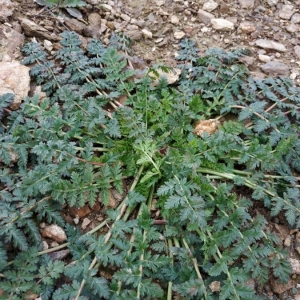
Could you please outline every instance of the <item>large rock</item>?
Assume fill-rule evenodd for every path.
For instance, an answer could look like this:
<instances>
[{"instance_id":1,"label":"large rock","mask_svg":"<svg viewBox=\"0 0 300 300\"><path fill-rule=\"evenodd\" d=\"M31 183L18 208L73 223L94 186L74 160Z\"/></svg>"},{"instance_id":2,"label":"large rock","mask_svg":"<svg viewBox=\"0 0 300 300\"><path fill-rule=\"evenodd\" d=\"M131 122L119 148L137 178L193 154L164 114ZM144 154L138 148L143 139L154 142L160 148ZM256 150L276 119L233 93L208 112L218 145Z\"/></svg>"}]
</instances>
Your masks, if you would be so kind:
<instances>
[{"instance_id":1,"label":"large rock","mask_svg":"<svg viewBox=\"0 0 300 300\"><path fill-rule=\"evenodd\" d=\"M30 89L30 81L29 70L31 69L26 66L22 65L16 61L11 62L0 62L0 95L10 92L15 94L15 98L13 103L10 105L11 109L17 109L20 105L22 100L27 96Z\"/></svg>"},{"instance_id":2,"label":"large rock","mask_svg":"<svg viewBox=\"0 0 300 300\"><path fill-rule=\"evenodd\" d=\"M44 39L46 39L52 41L57 41L61 39L55 34L48 31L48 30L32 21L28 19L24 18L20 18L21 25L24 31L24 33L28 36L38 37Z\"/></svg>"},{"instance_id":3,"label":"large rock","mask_svg":"<svg viewBox=\"0 0 300 300\"><path fill-rule=\"evenodd\" d=\"M290 72L289 67L283 63L278 61L270 61L263 65L261 65L261 68L265 73L270 74L274 74L288 76Z\"/></svg>"},{"instance_id":4,"label":"large rock","mask_svg":"<svg viewBox=\"0 0 300 300\"><path fill-rule=\"evenodd\" d=\"M279 11L279 17L283 19L289 20L295 12L294 7L293 5L283 5L281 9Z\"/></svg>"},{"instance_id":5,"label":"large rock","mask_svg":"<svg viewBox=\"0 0 300 300\"><path fill-rule=\"evenodd\" d=\"M0 25L0 61L2 60L3 61L5 56L9 56L4 60L10 60L10 61L20 57L21 55L21 49L24 43L24 36L18 32L8 26L5 25L5 24L1 24L3 25Z\"/></svg>"},{"instance_id":6,"label":"large rock","mask_svg":"<svg viewBox=\"0 0 300 300\"><path fill-rule=\"evenodd\" d=\"M220 30L224 31L233 30L234 28L234 23L225 19L218 18L216 19L211 19L211 23L213 28L216 30Z\"/></svg>"},{"instance_id":7,"label":"large rock","mask_svg":"<svg viewBox=\"0 0 300 300\"><path fill-rule=\"evenodd\" d=\"M271 49L282 52L288 51L287 50L283 44L270 40L264 39L259 39L257 40L256 40L255 44L260 47L266 49Z\"/></svg>"},{"instance_id":8,"label":"large rock","mask_svg":"<svg viewBox=\"0 0 300 300\"><path fill-rule=\"evenodd\" d=\"M13 3L9 0L0 0L0 21L3 22L7 21L7 18L13 14L15 8Z\"/></svg>"}]
</instances>

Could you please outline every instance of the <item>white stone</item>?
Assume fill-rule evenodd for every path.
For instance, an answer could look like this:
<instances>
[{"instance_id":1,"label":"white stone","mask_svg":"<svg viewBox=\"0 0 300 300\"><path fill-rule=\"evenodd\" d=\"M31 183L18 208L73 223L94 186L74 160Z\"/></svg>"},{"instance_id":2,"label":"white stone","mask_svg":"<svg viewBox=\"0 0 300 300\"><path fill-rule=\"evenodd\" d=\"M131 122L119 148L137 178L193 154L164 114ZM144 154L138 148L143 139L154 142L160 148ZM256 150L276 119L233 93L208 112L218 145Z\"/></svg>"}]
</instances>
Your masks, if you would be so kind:
<instances>
[{"instance_id":1,"label":"white stone","mask_svg":"<svg viewBox=\"0 0 300 300\"><path fill-rule=\"evenodd\" d=\"M142 32L145 38L152 39L152 35L153 36L151 31L150 31L146 29L142 29Z\"/></svg>"},{"instance_id":2,"label":"white stone","mask_svg":"<svg viewBox=\"0 0 300 300\"><path fill-rule=\"evenodd\" d=\"M179 19L176 15L172 15L171 18L171 23L174 24L178 24L179 23Z\"/></svg>"},{"instance_id":3,"label":"white stone","mask_svg":"<svg viewBox=\"0 0 300 300\"><path fill-rule=\"evenodd\" d=\"M112 10L112 6L111 6L107 4L101 4L100 7L101 8L106 11L108 12Z\"/></svg>"},{"instance_id":4,"label":"white stone","mask_svg":"<svg viewBox=\"0 0 300 300\"><path fill-rule=\"evenodd\" d=\"M186 36L185 32L181 31L178 31L174 32L174 38L178 40L179 40Z\"/></svg>"},{"instance_id":5,"label":"white stone","mask_svg":"<svg viewBox=\"0 0 300 300\"><path fill-rule=\"evenodd\" d=\"M129 22L131 18L129 18L131 17L127 15L122 13L120 16L125 22Z\"/></svg>"},{"instance_id":6,"label":"white stone","mask_svg":"<svg viewBox=\"0 0 300 300\"><path fill-rule=\"evenodd\" d=\"M27 96L30 89L30 81L29 70L31 69L26 66L22 65L16 61L11 62L0 62L0 95L9 92L13 92L15 95L15 99L11 105L11 109L15 109L19 108L22 100ZM12 91L8 91L8 89Z\"/></svg>"},{"instance_id":7,"label":"white stone","mask_svg":"<svg viewBox=\"0 0 300 300\"><path fill-rule=\"evenodd\" d=\"M295 32L299 31L299 25L294 23L290 23L286 28L287 31L291 33L295 33Z\"/></svg>"},{"instance_id":8,"label":"white stone","mask_svg":"<svg viewBox=\"0 0 300 300\"><path fill-rule=\"evenodd\" d=\"M287 50L283 44L275 42L275 41L264 39L259 39L255 41L256 46L258 46L265 49L273 49L282 52L286 52Z\"/></svg>"},{"instance_id":9,"label":"white stone","mask_svg":"<svg viewBox=\"0 0 300 300\"><path fill-rule=\"evenodd\" d=\"M259 54L258 57L261 62L265 62L265 63L270 61L272 59L267 55Z\"/></svg>"},{"instance_id":10,"label":"white stone","mask_svg":"<svg viewBox=\"0 0 300 300\"><path fill-rule=\"evenodd\" d=\"M254 6L254 4L255 0L239 0L239 4L240 4L242 8L249 8Z\"/></svg>"},{"instance_id":11,"label":"white stone","mask_svg":"<svg viewBox=\"0 0 300 300\"><path fill-rule=\"evenodd\" d=\"M289 20L295 12L294 10L294 6L292 5L283 5L281 9L279 11L279 17L283 19Z\"/></svg>"},{"instance_id":12,"label":"white stone","mask_svg":"<svg viewBox=\"0 0 300 300\"><path fill-rule=\"evenodd\" d=\"M8 17L12 15L14 11L15 6L14 5L10 0L0 0L0 21L6 21Z\"/></svg>"},{"instance_id":13,"label":"white stone","mask_svg":"<svg viewBox=\"0 0 300 300\"><path fill-rule=\"evenodd\" d=\"M273 6L277 5L279 0L267 0L267 3L270 5L268 6Z\"/></svg>"},{"instance_id":14,"label":"white stone","mask_svg":"<svg viewBox=\"0 0 300 300\"><path fill-rule=\"evenodd\" d=\"M209 1L205 3L204 4L202 8L204 11L211 12L214 10L218 7L218 3L214 1Z\"/></svg>"},{"instance_id":15,"label":"white stone","mask_svg":"<svg viewBox=\"0 0 300 300\"><path fill-rule=\"evenodd\" d=\"M300 23L300 13L296 13L292 16L291 21L293 23Z\"/></svg>"},{"instance_id":16,"label":"white stone","mask_svg":"<svg viewBox=\"0 0 300 300\"><path fill-rule=\"evenodd\" d=\"M216 30L222 30L226 31L229 30L233 30L234 28L234 23L231 22L227 20L219 18L215 19L211 19L211 23L213 28Z\"/></svg>"}]
</instances>

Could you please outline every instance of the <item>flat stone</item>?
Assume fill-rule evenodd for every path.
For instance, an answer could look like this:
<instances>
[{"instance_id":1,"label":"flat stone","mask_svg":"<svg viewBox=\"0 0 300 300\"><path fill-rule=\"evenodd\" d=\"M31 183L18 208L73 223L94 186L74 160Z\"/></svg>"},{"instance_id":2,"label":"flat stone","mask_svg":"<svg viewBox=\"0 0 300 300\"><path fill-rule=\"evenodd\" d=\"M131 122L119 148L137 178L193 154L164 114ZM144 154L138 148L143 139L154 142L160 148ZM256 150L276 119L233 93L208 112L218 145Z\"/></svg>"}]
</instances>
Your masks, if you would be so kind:
<instances>
[{"instance_id":1,"label":"flat stone","mask_svg":"<svg viewBox=\"0 0 300 300\"><path fill-rule=\"evenodd\" d=\"M65 18L65 23L71 31L74 31L80 34L82 34L83 31L86 27L86 25L74 18Z\"/></svg>"},{"instance_id":2,"label":"flat stone","mask_svg":"<svg viewBox=\"0 0 300 300\"><path fill-rule=\"evenodd\" d=\"M15 9L15 5L9 0L0 0L0 21L3 22L7 21L7 18L13 15L14 9Z\"/></svg>"},{"instance_id":3,"label":"flat stone","mask_svg":"<svg viewBox=\"0 0 300 300\"><path fill-rule=\"evenodd\" d=\"M267 2L269 6L273 6L277 5L279 0L267 0Z\"/></svg>"},{"instance_id":4,"label":"flat stone","mask_svg":"<svg viewBox=\"0 0 300 300\"><path fill-rule=\"evenodd\" d=\"M295 32L299 31L299 25L294 23L290 23L286 28L287 31L291 33L295 33Z\"/></svg>"},{"instance_id":5,"label":"flat stone","mask_svg":"<svg viewBox=\"0 0 300 300\"><path fill-rule=\"evenodd\" d=\"M215 30L219 30L224 31L233 30L234 28L234 23L225 19L218 18L216 19L211 19L211 22L212 26Z\"/></svg>"},{"instance_id":6,"label":"flat stone","mask_svg":"<svg viewBox=\"0 0 300 300\"><path fill-rule=\"evenodd\" d=\"M152 32L147 29L142 29L142 33L145 38L152 39Z\"/></svg>"},{"instance_id":7,"label":"flat stone","mask_svg":"<svg viewBox=\"0 0 300 300\"><path fill-rule=\"evenodd\" d=\"M129 22L131 18L129 18L131 17L125 14L121 14L120 16L124 21Z\"/></svg>"},{"instance_id":8,"label":"flat stone","mask_svg":"<svg viewBox=\"0 0 300 300\"><path fill-rule=\"evenodd\" d=\"M174 32L174 37L175 39L179 40L185 37L186 33L182 31L178 31Z\"/></svg>"},{"instance_id":9,"label":"flat stone","mask_svg":"<svg viewBox=\"0 0 300 300\"><path fill-rule=\"evenodd\" d=\"M55 224L53 224L48 226L47 226L43 229L42 229L41 233L43 237L47 237L59 243L67 240L67 237L63 229L59 226Z\"/></svg>"},{"instance_id":10,"label":"flat stone","mask_svg":"<svg viewBox=\"0 0 300 300\"><path fill-rule=\"evenodd\" d=\"M300 13L295 13L291 18L291 22L294 23L300 23Z\"/></svg>"},{"instance_id":11,"label":"flat stone","mask_svg":"<svg viewBox=\"0 0 300 300\"><path fill-rule=\"evenodd\" d=\"M13 92L15 94L15 98L13 102L10 107L12 110L18 109L23 99L27 96L30 89L30 79L29 72L30 68L26 66L22 65L17 61L11 62L0 62L0 95L2 95L9 92Z\"/></svg>"},{"instance_id":12,"label":"flat stone","mask_svg":"<svg viewBox=\"0 0 300 300\"><path fill-rule=\"evenodd\" d=\"M25 35L45 39L52 41L58 41L61 39L55 34L50 32L43 27L28 19L24 18L20 18L21 25L24 31Z\"/></svg>"},{"instance_id":13,"label":"flat stone","mask_svg":"<svg viewBox=\"0 0 300 300\"><path fill-rule=\"evenodd\" d=\"M241 22L239 28L245 33L250 33L256 31L256 29L255 25L251 22L245 21L246 22Z\"/></svg>"},{"instance_id":14,"label":"flat stone","mask_svg":"<svg viewBox=\"0 0 300 300\"><path fill-rule=\"evenodd\" d=\"M298 45L294 47L294 51L296 55L298 58L299 60L300 58L300 45L299 47Z\"/></svg>"},{"instance_id":15,"label":"flat stone","mask_svg":"<svg viewBox=\"0 0 300 300\"><path fill-rule=\"evenodd\" d=\"M211 0L205 3L204 4L202 8L204 11L211 12L217 8L218 7L218 3L214 1Z\"/></svg>"},{"instance_id":16,"label":"flat stone","mask_svg":"<svg viewBox=\"0 0 300 300\"><path fill-rule=\"evenodd\" d=\"M84 219L81 225L81 229L85 230L87 226L91 223L91 220L87 218L84 218Z\"/></svg>"},{"instance_id":17,"label":"flat stone","mask_svg":"<svg viewBox=\"0 0 300 300\"><path fill-rule=\"evenodd\" d=\"M215 17L214 15L201 9L199 9L198 12L198 16L203 23L206 24L210 24L212 19L216 18Z\"/></svg>"},{"instance_id":18,"label":"flat stone","mask_svg":"<svg viewBox=\"0 0 300 300\"><path fill-rule=\"evenodd\" d=\"M255 41L256 46L258 46L265 49L272 49L282 52L288 51L287 50L283 44L270 40L264 39L259 39Z\"/></svg>"},{"instance_id":19,"label":"flat stone","mask_svg":"<svg viewBox=\"0 0 300 300\"><path fill-rule=\"evenodd\" d=\"M126 35L131 39L135 41L141 40L141 39L143 35L143 33L139 30L127 30L129 31L125 31Z\"/></svg>"},{"instance_id":20,"label":"flat stone","mask_svg":"<svg viewBox=\"0 0 300 300\"><path fill-rule=\"evenodd\" d=\"M176 15L172 15L171 18L171 23L174 24L178 24L179 23L179 19Z\"/></svg>"},{"instance_id":21,"label":"flat stone","mask_svg":"<svg viewBox=\"0 0 300 300\"><path fill-rule=\"evenodd\" d=\"M265 73L270 74L285 75L285 76L289 75L290 71L289 67L285 64L281 62L277 61L270 61L265 64L260 66L260 67Z\"/></svg>"},{"instance_id":22,"label":"flat stone","mask_svg":"<svg viewBox=\"0 0 300 300\"><path fill-rule=\"evenodd\" d=\"M239 0L239 4L240 4L242 8L250 8L254 6L254 4L255 0Z\"/></svg>"},{"instance_id":23,"label":"flat stone","mask_svg":"<svg viewBox=\"0 0 300 300\"><path fill-rule=\"evenodd\" d=\"M281 9L279 11L279 17L283 19L289 20L295 12L294 10L294 6L292 5L283 5Z\"/></svg>"},{"instance_id":24,"label":"flat stone","mask_svg":"<svg viewBox=\"0 0 300 300\"><path fill-rule=\"evenodd\" d=\"M265 62L266 63L270 61L272 59L267 55L259 54L258 57L261 62Z\"/></svg>"}]
</instances>

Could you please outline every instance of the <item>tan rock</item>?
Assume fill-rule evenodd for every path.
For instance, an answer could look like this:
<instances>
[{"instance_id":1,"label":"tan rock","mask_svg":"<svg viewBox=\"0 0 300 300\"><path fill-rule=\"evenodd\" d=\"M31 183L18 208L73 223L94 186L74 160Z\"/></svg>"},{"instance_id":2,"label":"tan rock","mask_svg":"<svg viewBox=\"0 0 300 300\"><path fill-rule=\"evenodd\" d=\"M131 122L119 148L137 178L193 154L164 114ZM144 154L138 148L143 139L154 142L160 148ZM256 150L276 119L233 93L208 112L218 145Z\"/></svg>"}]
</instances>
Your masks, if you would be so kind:
<instances>
[{"instance_id":1,"label":"tan rock","mask_svg":"<svg viewBox=\"0 0 300 300\"><path fill-rule=\"evenodd\" d=\"M194 132L195 134L202 137L205 133L210 134L211 134L217 131L220 124L221 123L217 120L213 119L208 119L210 120L201 120L197 122L195 127Z\"/></svg>"},{"instance_id":2,"label":"tan rock","mask_svg":"<svg viewBox=\"0 0 300 300\"><path fill-rule=\"evenodd\" d=\"M239 28L245 33L251 33L255 31L256 31L256 29L255 25L251 22L246 21L241 23L240 24Z\"/></svg>"},{"instance_id":3,"label":"tan rock","mask_svg":"<svg viewBox=\"0 0 300 300\"><path fill-rule=\"evenodd\" d=\"M234 23L225 19L217 18L215 19L211 19L211 23L213 28L216 30L225 31L229 31L234 29Z\"/></svg>"},{"instance_id":4,"label":"tan rock","mask_svg":"<svg viewBox=\"0 0 300 300\"><path fill-rule=\"evenodd\" d=\"M216 17L212 14L201 9L199 9L198 14L198 16L203 23L205 24L209 24L211 23L211 19L215 18Z\"/></svg>"},{"instance_id":5,"label":"tan rock","mask_svg":"<svg viewBox=\"0 0 300 300\"><path fill-rule=\"evenodd\" d=\"M60 226L53 224L48 226L47 226L43 229L42 229L41 233L43 237L47 237L59 243L63 242L67 240L67 237L64 231Z\"/></svg>"},{"instance_id":6,"label":"tan rock","mask_svg":"<svg viewBox=\"0 0 300 300\"><path fill-rule=\"evenodd\" d=\"M22 100L27 96L30 89L30 81L29 70L31 69L26 66L22 65L16 61L11 62L0 62L0 95L4 94L8 92L12 92L15 94L15 98L13 102L10 107L14 110L19 108Z\"/></svg>"},{"instance_id":7,"label":"tan rock","mask_svg":"<svg viewBox=\"0 0 300 300\"><path fill-rule=\"evenodd\" d=\"M292 269L292 273L295 274L300 274L300 261L297 259L291 258L289 259Z\"/></svg>"}]
</instances>

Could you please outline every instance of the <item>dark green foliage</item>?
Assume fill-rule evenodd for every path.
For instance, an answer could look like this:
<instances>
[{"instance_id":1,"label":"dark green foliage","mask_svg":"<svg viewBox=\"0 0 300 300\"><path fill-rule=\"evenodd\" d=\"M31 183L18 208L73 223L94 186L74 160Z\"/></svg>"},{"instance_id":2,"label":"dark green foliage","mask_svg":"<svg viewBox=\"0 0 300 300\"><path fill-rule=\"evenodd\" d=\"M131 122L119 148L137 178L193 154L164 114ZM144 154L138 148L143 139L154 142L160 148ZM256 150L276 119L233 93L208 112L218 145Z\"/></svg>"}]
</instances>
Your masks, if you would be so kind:
<instances>
[{"instance_id":1,"label":"dark green foliage","mask_svg":"<svg viewBox=\"0 0 300 300\"><path fill-rule=\"evenodd\" d=\"M6 109L12 101L12 95L2 96L0 106L1 122L0 171L0 286L4 293L3 299L23 299L36 293L44 299L172 299L177 296L186 299L261 299L245 283L252 277L258 285L264 285L272 275L284 281L289 279L290 267L279 240L268 228L267 219L256 211L257 200L271 216L282 214L290 227L300 226L299 179L296 174L300 171L299 112L300 91L286 78L253 79L238 57L249 53L245 50L226 52L219 49L210 49L201 58L194 42L183 40L177 57L182 71L180 80L171 86L162 78L155 86L152 78L146 74L141 78L135 78L135 72L130 68L129 41L125 36L114 35L106 48L100 41L92 40L84 52L77 34L65 31L62 35L61 48L50 61L40 45L28 43L24 49L27 57L23 63L32 64L31 74L47 93L47 98L40 100L38 96L26 98L18 111L10 112ZM68 238L68 263L54 261L42 251L38 222L56 223L65 228ZM92 205L99 200L105 220L97 227L84 235L74 226L66 225L61 216L62 207ZM198 136L194 133L195 124L200 120L213 119L222 121L215 133ZM108 210L110 189L129 192L117 208ZM219 289L213 290L209 287L213 282L219 284ZM119 96L127 97L124 105L119 103ZM94 233L104 227L100 234Z\"/></svg>"}]
</instances>

